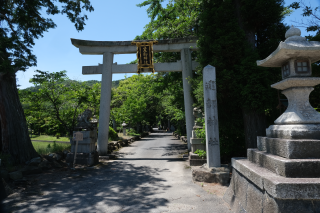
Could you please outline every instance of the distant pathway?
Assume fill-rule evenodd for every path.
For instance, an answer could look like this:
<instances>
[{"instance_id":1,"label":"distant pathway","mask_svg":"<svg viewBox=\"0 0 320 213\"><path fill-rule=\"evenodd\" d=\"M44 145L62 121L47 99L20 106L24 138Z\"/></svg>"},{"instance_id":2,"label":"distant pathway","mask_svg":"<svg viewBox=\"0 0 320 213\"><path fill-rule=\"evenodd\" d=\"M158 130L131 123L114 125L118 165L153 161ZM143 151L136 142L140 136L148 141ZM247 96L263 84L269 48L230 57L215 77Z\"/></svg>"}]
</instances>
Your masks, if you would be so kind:
<instances>
[{"instance_id":1,"label":"distant pathway","mask_svg":"<svg viewBox=\"0 0 320 213\"><path fill-rule=\"evenodd\" d=\"M169 133L162 133L158 132L133 143L130 146L122 148L118 154L119 159L112 161L107 161L102 165L91 169L81 170L71 173L65 172L63 177L57 178L53 181L41 182L41 195L36 195L24 200L18 202L11 200L6 201L11 204L15 204L15 212L105 212L126 212L130 213L153 212L157 213L164 212L223 213L230 212L225 203L219 198L213 194L209 194L192 182L191 171L187 166L186 162L182 160L181 155L186 152L187 147Z\"/></svg>"}]
</instances>

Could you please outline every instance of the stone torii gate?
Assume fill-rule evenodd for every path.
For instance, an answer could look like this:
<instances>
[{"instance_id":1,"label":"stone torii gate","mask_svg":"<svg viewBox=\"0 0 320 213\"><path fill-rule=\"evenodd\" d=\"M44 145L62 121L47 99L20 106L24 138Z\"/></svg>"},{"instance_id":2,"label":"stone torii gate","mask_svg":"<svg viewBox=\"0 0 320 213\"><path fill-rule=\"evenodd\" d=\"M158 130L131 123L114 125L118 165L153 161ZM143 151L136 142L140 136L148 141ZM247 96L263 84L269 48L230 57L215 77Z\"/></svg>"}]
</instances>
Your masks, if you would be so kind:
<instances>
[{"instance_id":1,"label":"stone torii gate","mask_svg":"<svg viewBox=\"0 0 320 213\"><path fill-rule=\"evenodd\" d=\"M137 64L123 64L119 65L113 62L114 54L123 54L136 53L137 49L136 45L132 45L132 41L96 41L73 39L71 37L71 42L75 47L79 48L79 52L84 55L103 55L103 64L99 64L98 66L82 66L82 75L98 74L102 74L101 91L100 106L99 123L98 146L98 151L100 156L107 155L110 112L112 78L112 73L137 73ZM181 52L181 61L169 63L155 63L154 68L155 72L182 72L184 94L184 98L186 122L186 126L188 142L188 148L190 151L190 140L194 121L193 114L193 102L191 94L191 86L187 79L193 75L192 71L198 66L197 62L191 60L191 51L197 50L196 43L197 38L180 38L182 39L159 40L158 43L153 45L153 52Z\"/></svg>"}]
</instances>

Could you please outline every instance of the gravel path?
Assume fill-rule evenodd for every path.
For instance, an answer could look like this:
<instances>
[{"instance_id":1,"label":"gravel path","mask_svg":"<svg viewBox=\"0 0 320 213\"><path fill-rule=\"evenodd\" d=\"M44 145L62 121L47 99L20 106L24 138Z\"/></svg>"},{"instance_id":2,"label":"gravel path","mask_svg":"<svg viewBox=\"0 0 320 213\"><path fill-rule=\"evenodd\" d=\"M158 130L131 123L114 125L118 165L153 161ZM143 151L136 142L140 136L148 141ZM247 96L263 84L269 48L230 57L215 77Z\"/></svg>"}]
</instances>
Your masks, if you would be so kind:
<instances>
[{"instance_id":1,"label":"gravel path","mask_svg":"<svg viewBox=\"0 0 320 213\"><path fill-rule=\"evenodd\" d=\"M231 212L222 199L203 190L198 184L194 184L192 180L190 168L181 156L187 151L186 145L176 139L169 133L152 133L151 135L133 143L130 146L122 148L117 154L119 159L110 161L105 161L94 167L78 169L76 171L52 172L46 173L37 183L38 188L30 192L28 196L19 197L11 196L6 202L8 206L11 206L13 212L94 212L127 212L131 213L152 212L158 213L165 212L223 213Z\"/></svg>"}]
</instances>

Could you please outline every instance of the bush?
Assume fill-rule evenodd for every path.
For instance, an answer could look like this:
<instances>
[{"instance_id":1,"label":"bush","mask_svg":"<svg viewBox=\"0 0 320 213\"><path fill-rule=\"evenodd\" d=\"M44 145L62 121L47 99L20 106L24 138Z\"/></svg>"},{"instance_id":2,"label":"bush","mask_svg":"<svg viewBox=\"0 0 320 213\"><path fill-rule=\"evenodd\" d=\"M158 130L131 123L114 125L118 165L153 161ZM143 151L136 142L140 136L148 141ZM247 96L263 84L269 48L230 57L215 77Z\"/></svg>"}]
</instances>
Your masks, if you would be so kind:
<instances>
[{"instance_id":1,"label":"bush","mask_svg":"<svg viewBox=\"0 0 320 213\"><path fill-rule=\"evenodd\" d=\"M109 139L113 140L117 140L118 139L118 135L115 130L111 127L109 125Z\"/></svg>"},{"instance_id":2,"label":"bush","mask_svg":"<svg viewBox=\"0 0 320 213\"><path fill-rule=\"evenodd\" d=\"M127 135L132 136L138 136L141 134L135 133L137 132L133 129L129 129L127 133Z\"/></svg>"},{"instance_id":3,"label":"bush","mask_svg":"<svg viewBox=\"0 0 320 213\"><path fill-rule=\"evenodd\" d=\"M197 149L197 150L193 153L198 154L199 157L205 158L206 156L206 151Z\"/></svg>"},{"instance_id":4,"label":"bush","mask_svg":"<svg viewBox=\"0 0 320 213\"><path fill-rule=\"evenodd\" d=\"M60 133L57 133L56 136L57 139L59 139L60 135Z\"/></svg>"}]
</instances>

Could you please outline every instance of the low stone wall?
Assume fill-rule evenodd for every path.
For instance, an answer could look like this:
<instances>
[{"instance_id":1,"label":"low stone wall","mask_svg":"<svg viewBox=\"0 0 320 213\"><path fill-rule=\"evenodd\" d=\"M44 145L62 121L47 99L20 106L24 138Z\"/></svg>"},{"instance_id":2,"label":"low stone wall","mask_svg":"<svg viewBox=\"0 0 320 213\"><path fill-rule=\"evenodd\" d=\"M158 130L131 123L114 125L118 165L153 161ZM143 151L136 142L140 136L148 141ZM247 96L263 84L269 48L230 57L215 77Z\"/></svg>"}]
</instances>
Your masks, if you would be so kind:
<instances>
[{"instance_id":1,"label":"low stone wall","mask_svg":"<svg viewBox=\"0 0 320 213\"><path fill-rule=\"evenodd\" d=\"M149 133L142 133L141 135L137 136L132 136L132 137L128 139L124 139L116 141L112 141L108 143L108 153L111 154L112 152L117 150L121 148L122 147L128 146L130 144L135 141L137 141L141 139L141 138L149 135L151 133L147 132Z\"/></svg>"},{"instance_id":2,"label":"low stone wall","mask_svg":"<svg viewBox=\"0 0 320 213\"><path fill-rule=\"evenodd\" d=\"M173 135L178 139L186 143L187 143L187 136L181 136L177 133L173 132Z\"/></svg>"}]
</instances>

